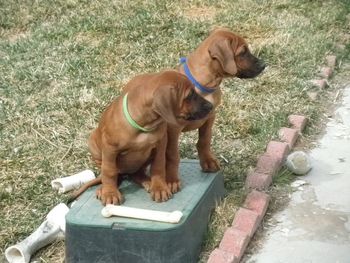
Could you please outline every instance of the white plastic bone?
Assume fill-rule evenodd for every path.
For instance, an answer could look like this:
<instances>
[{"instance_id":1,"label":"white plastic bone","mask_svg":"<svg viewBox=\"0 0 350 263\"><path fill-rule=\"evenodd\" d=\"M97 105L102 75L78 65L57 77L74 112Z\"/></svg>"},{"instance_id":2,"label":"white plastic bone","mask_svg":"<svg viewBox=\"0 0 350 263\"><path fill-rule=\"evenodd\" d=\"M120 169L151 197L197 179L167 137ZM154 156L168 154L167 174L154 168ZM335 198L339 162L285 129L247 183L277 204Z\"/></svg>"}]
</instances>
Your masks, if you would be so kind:
<instances>
[{"instance_id":1,"label":"white plastic bone","mask_svg":"<svg viewBox=\"0 0 350 263\"><path fill-rule=\"evenodd\" d=\"M31 255L41 248L51 243L56 240L64 239L65 227L65 215L68 213L69 209L64 203L60 203L51 210L48 214L45 220L32 234L22 241L12 246L8 247L5 251L5 257L9 263L26 263L30 262Z\"/></svg>"},{"instance_id":2,"label":"white plastic bone","mask_svg":"<svg viewBox=\"0 0 350 263\"><path fill-rule=\"evenodd\" d=\"M181 219L183 215L184 214L180 211L167 212L151 210L135 208L122 206L111 205L107 205L102 209L101 214L105 217L118 216L132 218L148 220L163 222L172 223L178 223Z\"/></svg>"},{"instance_id":3,"label":"white plastic bone","mask_svg":"<svg viewBox=\"0 0 350 263\"><path fill-rule=\"evenodd\" d=\"M60 193L64 193L74 189L78 188L82 185L96 178L92 170L85 170L83 171L73 175L61 178L57 178L57 179L51 181L51 184L54 189L58 189L59 194Z\"/></svg>"}]
</instances>

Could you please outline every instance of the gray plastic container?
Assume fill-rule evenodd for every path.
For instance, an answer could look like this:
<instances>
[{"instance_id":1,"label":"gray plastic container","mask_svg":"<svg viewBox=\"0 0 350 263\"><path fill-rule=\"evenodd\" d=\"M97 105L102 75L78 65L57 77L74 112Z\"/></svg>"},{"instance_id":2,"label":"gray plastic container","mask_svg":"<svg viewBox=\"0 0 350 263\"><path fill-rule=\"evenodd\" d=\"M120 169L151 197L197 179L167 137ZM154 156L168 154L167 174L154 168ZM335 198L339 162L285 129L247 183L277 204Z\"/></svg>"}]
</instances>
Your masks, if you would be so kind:
<instances>
[{"instance_id":1,"label":"gray plastic container","mask_svg":"<svg viewBox=\"0 0 350 263\"><path fill-rule=\"evenodd\" d=\"M101 216L102 205L95 197L95 187L85 192L71 209L66 217L66 263L99 263L135 263L139 262L160 263L184 263L197 262L203 238L206 232L211 211L225 194L223 179L221 173L203 173L197 160L182 160L180 167L182 182L182 190L174 195L173 198L163 203L157 203L151 200L149 193L135 184L128 182L123 182L120 189L125 198L124 206L126 206L170 212L176 210L183 211L183 216L179 224L174 224L118 217L105 218Z\"/></svg>"}]
</instances>

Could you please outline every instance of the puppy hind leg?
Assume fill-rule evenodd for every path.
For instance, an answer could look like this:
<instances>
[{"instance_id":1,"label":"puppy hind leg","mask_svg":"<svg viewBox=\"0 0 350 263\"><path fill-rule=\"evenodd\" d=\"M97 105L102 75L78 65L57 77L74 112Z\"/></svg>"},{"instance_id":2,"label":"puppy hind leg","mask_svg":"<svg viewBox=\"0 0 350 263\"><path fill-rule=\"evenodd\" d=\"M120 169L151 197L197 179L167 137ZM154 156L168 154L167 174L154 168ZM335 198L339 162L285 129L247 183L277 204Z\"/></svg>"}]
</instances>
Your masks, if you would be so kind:
<instances>
[{"instance_id":1,"label":"puppy hind leg","mask_svg":"<svg viewBox=\"0 0 350 263\"><path fill-rule=\"evenodd\" d=\"M99 168L101 168L102 162L102 153L100 149L97 144L97 133L95 129L91 134L88 140L88 148L91 155L91 158Z\"/></svg>"},{"instance_id":2,"label":"puppy hind leg","mask_svg":"<svg viewBox=\"0 0 350 263\"><path fill-rule=\"evenodd\" d=\"M144 188L147 192L150 192L150 188L151 182L149 175L148 177L146 171L147 169L147 167L143 167L135 173L130 176L131 180L135 183L139 185Z\"/></svg>"}]
</instances>

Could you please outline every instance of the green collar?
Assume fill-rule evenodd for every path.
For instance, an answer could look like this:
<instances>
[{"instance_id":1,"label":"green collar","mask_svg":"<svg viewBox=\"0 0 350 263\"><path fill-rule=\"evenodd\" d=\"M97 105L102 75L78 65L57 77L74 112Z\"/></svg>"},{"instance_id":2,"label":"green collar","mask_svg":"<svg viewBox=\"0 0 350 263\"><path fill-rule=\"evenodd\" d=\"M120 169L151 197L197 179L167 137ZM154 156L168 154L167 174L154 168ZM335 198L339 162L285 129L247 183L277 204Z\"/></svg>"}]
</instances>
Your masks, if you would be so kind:
<instances>
[{"instance_id":1,"label":"green collar","mask_svg":"<svg viewBox=\"0 0 350 263\"><path fill-rule=\"evenodd\" d=\"M142 127L135 122L132 118L129 112L128 111L128 104L127 99L128 93L126 93L123 98L123 112L125 117L130 125L136 129L139 130L143 132L149 132L153 130L154 129L147 129Z\"/></svg>"}]
</instances>

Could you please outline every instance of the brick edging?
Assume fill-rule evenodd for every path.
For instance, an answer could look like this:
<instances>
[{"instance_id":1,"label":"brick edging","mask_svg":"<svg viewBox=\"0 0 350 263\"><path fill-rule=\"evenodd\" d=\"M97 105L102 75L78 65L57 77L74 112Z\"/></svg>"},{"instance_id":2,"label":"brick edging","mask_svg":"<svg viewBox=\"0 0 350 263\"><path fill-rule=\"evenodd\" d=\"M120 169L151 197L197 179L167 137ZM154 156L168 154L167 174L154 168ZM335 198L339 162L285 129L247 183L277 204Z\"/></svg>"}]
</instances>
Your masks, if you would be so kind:
<instances>
[{"instance_id":1,"label":"brick edging","mask_svg":"<svg viewBox=\"0 0 350 263\"><path fill-rule=\"evenodd\" d=\"M255 169L247 175L245 186L250 190L243 205L236 213L231 226L227 228L219 245L219 247L212 251L207 262L208 263L236 263L240 262L245 250L258 227L262 221L268 207L270 195L262 191L269 189L268 188L272 182L272 178L278 173L291 149L295 144L299 135L305 127L307 122L307 118L301 115L290 115L288 118L291 128L284 127L280 129L279 135L280 141L270 141L267 146L265 151L258 159Z\"/></svg>"},{"instance_id":2,"label":"brick edging","mask_svg":"<svg viewBox=\"0 0 350 263\"><path fill-rule=\"evenodd\" d=\"M282 127L279 132L279 137L280 141L270 141L267 146L265 152L258 159L255 169L247 175L245 186L250 190L242 207L239 208L230 227L227 228L221 241L218 248L215 248L210 255L207 263L239 263L248 245L256 230L259 226L266 212L270 199L270 195L262 191L269 189L268 188L272 182L273 175L276 175L282 166L286 157L295 144L299 136L304 129L307 123L307 117L300 115L290 115L288 118L290 128ZM313 80L311 82L322 88L326 87L327 80L332 74L336 65L336 56L330 55L326 57L326 66L321 68L320 75L322 79Z\"/></svg>"}]
</instances>

